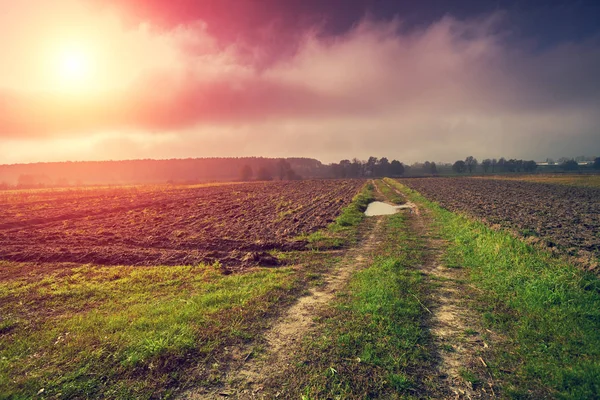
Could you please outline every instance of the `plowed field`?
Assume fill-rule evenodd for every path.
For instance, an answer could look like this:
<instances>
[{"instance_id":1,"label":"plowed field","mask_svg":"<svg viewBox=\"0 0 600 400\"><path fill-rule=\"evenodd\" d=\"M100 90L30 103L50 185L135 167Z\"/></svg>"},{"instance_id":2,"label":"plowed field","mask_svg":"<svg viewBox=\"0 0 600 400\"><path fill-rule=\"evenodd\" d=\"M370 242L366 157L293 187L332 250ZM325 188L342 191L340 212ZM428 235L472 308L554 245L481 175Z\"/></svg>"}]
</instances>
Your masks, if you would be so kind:
<instances>
[{"instance_id":1,"label":"plowed field","mask_svg":"<svg viewBox=\"0 0 600 400\"><path fill-rule=\"evenodd\" d=\"M105 265L170 265L221 262L225 265L251 264L260 262L262 252L273 249L285 250L303 248L304 243L295 239L298 235L313 232L332 222L342 207L346 206L364 183L358 180L324 180L284 182L256 183L195 187L138 187L88 190L21 192L6 192L0 196L0 260L38 262L91 263Z\"/></svg>"},{"instance_id":2,"label":"plowed field","mask_svg":"<svg viewBox=\"0 0 600 400\"><path fill-rule=\"evenodd\" d=\"M524 236L537 238L549 247L557 248L571 255L591 255L596 258L600 257L600 189L594 188L572 187L562 185L531 182L488 179L451 178L422 178L418 179L405 179L401 182L452 211L458 211L484 220L491 224L496 224L516 230Z\"/></svg>"}]
</instances>

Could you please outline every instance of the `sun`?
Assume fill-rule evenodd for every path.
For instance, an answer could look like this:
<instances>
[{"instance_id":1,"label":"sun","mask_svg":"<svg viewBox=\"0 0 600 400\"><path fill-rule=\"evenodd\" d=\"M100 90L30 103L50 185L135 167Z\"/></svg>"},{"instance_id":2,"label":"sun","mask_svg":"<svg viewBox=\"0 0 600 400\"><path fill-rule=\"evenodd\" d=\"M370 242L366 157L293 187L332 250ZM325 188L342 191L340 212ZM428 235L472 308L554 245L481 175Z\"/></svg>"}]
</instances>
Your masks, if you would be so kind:
<instances>
[{"instance_id":1,"label":"sun","mask_svg":"<svg viewBox=\"0 0 600 400\"><path fill-rule=\"evenodd\" d=\"M92 57L89 50L82 47L71 46L61 49L57 54L55 60L55 70L59 86L63 89L71 91L83 91L91 86L94 66Z\"/></svg>"},{"instance_id":2,"label":"sun","mask_svg":"<svg viewBox=\"0 0 600 400\"><path fill-rule=\"evenodd\" d=\"M77 80L84 78L89 68L88 62L85 56L81 53L70 53L64 55L62 61L61 69L64 76L66 78Z\"/></svg>"}]
</instances>

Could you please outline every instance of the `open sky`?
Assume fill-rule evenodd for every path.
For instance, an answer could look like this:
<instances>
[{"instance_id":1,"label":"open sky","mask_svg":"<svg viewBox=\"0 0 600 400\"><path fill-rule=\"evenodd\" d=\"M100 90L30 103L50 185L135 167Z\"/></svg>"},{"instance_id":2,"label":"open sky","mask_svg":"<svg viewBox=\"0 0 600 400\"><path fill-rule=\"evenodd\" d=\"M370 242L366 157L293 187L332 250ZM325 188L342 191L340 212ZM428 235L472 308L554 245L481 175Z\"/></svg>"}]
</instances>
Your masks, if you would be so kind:
<instances>
[{"instance_id":1,"label":"open sky","mask_svg":"<svg viewBox=\"0 0 600 400\"><path fill-rule=\"evenodd\" d=\"M441 0L0 0L0 164L44 161L233 156L314 157L327 163L353 157L384 156L410 162L429 160L450 162L473 154L476 158L501 157L543 160L547 157L600 156L600 1Z\"/></svg>"}]
</instances>

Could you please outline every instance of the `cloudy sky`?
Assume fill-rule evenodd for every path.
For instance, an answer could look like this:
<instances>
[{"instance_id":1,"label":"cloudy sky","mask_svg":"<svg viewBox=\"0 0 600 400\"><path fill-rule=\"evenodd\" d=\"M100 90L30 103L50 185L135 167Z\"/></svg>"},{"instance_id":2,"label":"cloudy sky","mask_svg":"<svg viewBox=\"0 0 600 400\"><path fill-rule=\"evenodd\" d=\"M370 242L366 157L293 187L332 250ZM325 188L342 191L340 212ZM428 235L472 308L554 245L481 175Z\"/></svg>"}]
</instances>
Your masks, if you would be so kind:
<instances>
[{"instance_id":1,"label":"cloudy sky","mask_svg":"<svg viewBox=\"0 0 600 400\"><path fill-rule=\"evenodd\" d=\"M363 0L0 0L0 164L42 161L230 156L313 157L328 162L351 157L385 156L410 163L423 160L452 161L466 156L541 159L548 157L600 156L600 7L599 1Z\"/></svg>"}]
</instances>

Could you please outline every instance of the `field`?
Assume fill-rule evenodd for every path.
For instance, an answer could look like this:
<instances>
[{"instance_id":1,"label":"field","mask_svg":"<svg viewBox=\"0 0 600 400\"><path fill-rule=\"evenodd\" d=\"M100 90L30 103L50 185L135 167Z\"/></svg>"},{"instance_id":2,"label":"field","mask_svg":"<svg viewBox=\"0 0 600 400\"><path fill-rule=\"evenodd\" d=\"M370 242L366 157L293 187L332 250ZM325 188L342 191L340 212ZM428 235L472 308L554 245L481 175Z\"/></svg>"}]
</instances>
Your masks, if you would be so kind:
<instances>
[{"instance_id":1,"label":"field","mask_svg":"<svg viewBox=\"0 0 600 400\"><path fill-rule=\"evenodd\" d=\"M191 186L142 186L0 192L0 399L68 399L91 398L126 399L247 399L482 398L599 398L600 385L600 279L568 255L598 255L598 189L507 180L459 179L404 179L399 181L386 178L369 180L327 180ZM395 215L366 217L363 212L372 200L407 205Z\"/></svg>"},{"instance_id":2,"label":"field","mask_svg":"<svg viewBox=\"0 0 600 400\"><path fill-rule=\"evenodd\" d=\"M534 175L524 175L510 176L496 175L492 177L492 179L513 180L553 184L557 184L583 187L600 188L600 175L598 174L591 175L585 174L536 174ZM491 178L482 178L486 180Z\"/></svg>"},{"instance_id":3,"label":"field","mask_svg":"<svg viewBox=\"0 0 600 400\"><path fill-rule=\"evenodd\" d=\"M299 235L313 232L331 223L343 207L347 205L363 183L358 180L341 181L309 181L207 186L199 187L138 187L73 191L9 192L0 199L0 259L22 262L92 263L98 265L176 265L220 262L225 268L256 264L266 258L264 251L302 249L305 243L296 239Z\"/></svg>"},{"instance_id":4,"label":"field","mask_svg":"<svg viewBox=\"0 0 600 400\"><path fill-rule=\"evenodd\" d=\"M427 178L423 179L406 179L401 182L450 210L467 214L481 219L490 224L512 229L523 236L573 256L583 256L600 257L600 189L511 180L458 178Z\"/></svg>"}]
</instances>

